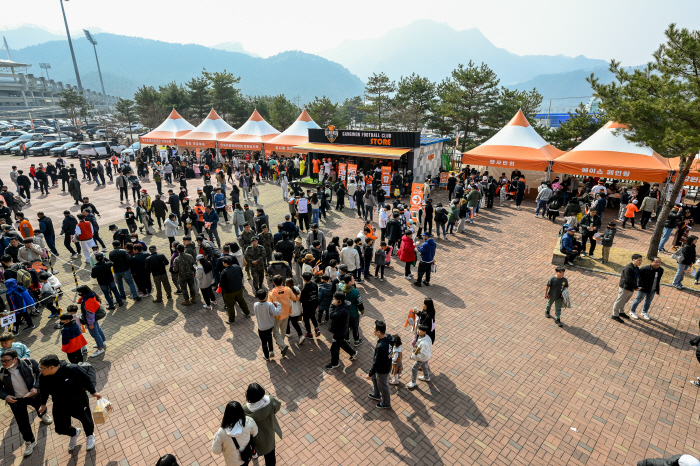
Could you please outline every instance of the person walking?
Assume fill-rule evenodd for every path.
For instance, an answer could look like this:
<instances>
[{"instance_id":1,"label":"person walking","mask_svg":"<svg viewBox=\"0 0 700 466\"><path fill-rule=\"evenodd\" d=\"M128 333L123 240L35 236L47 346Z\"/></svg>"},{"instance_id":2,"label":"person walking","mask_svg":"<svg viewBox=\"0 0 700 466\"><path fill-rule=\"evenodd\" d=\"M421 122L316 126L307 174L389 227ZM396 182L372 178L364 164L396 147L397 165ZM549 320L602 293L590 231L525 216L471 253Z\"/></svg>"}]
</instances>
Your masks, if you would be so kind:
<instances>
[{"instance_id":1,"label":"person walking","mask_svg":"<svg viewBox=\"0 0 700 466\"><path fill-rule=\"evenodd\" d=\"M341 348L350 355L350 360L354 361L359 352L352 349L346 340L346 337L349 330L350 308L350 304L346 300L346 294L338 290L333 296L333 300L329 308L330 326L330 331L332 335L332 342L330 350L331 356L331 362L324 369L331 370L339 366L339 353Z\"/></svg>"},{"instance_id":2,"label":"person walking","mask_svg":"<svg viewBox=\"0 0 700 466\"><path fill-rule=\"evenodd\" d=\"M697 259L696 246L698 240L698 236L690 235L684 245L673 255L677 254L678 268L675 276L673 280L673 286L678 289L683 289L682 282L685 275L685 271L693 265Z\"/></svg>"},{"instance_id":3,"label":"person walking","mask_svg":"<svg viewBox=\"0 0 700 466\"><path fill-rule=\"evenodd\" d=\"M151 274L156 290L156 296L153 300L154 303L162 303L162 291L165 290L166 295L169 300L172 300L172 292L168 276L168 271L170 263L167 257L163 254L157 252L157 248L154 244L149 247L150 256L146 260L146 270Z\"/></svg>"},{"instance_id":4,"label":"person walking","mask_svg":"<svg viewBox=\"0 0 700 466\"><path fill-rule=\"evenodd\" d=\"M656 295L660 295L660 284L664 271L662 267L660 258L654 257L649 265L640 268L639 273L639 285L640 289L631 307L630 316L634 319L638 319L636 311L639 304L644 300L644 305L642 311L642 317L646 320L650 320L648 313L650 307L653 300Z\"/></svg>"},{"instance_id":5,"label":"person walking","mask_svg":"<svg viewBox=\"0 0 700 466\"><path fill-rule=\"evenodd\" d=\"M404 275L407 280L410 280L414 278L410 268L416 261L415 245L412 238L412 231L407 230L402 240L398 255L399 260L405 263L405 270Z\"/></svg>"},{"instance_id":6,"label":"person walking","mask_svg":"<svg viewBox=\"0 0 700 466\"><path fill-rule=\"evenodd\" d=\"M639 267L642 262L642 255L638 254L633 254L631 258L631 263L625 266L622 272L619 284L618 296L614 303L612 319L619 322L623 322L621 318L630 318L624 311L624 307L631 297L634 292L642 289L639 286Z\"/></svg>"},{"instance_id":7,"label":"person walking","mask_svg":"<svg viewBox=\"0 0 700 466\"><path fill-rule=\"evenodd\" d=\"M39 377L39 394L41 402L38 412L41 417L46 411L49 396L53 401L52 412L56 434L69 436L68 450L72 451L75 447L83 430L86 436L86 450L92 450L95 446L94 425L86 392L98 400L102 398L87 374L77 365L60 361L57 355L50 354L41 358L39 362L39 369L41 373ZM82 424L82 428L76 428L72 426L71 418L75 418Z\"/></svg>"},{"instance_id":8,"label":"person walking","mask_svg":"<svg viewBox=\"0 0 700 466\"><path fill-rule=\"evenodd\" d=\"M251 245L244 251L244 257L247 264L249 264L250 272L252 276L252 284L254 292L264 286L264 275L267 268L267 254L264 246L260 245L257 235L251 238Z\"/></svg>"},{"instance_id":9,"label":"person walking","mask_svg":"<svg viewBox=\"0 0 700 466\"><path fill-rule=\"evenodd\" d=\"M250 317L250 312L248 306L243 296L244 285L243 282L243 272L240 266L234 262L237 260L232 256L223 256L222 263L224 268L220 276L220 281L219 285L228 316L227 324L235 324L235 305L237 302L244 315Z\"/></svg>"},{"instance_id":10,"label":"person walking","mask_svg":"<svg viewBox=\"0 0 700 466\"><path fill-rule=\"evenodd\" d=\"M108 303L108 310L116 310L112 296L113 295L119 306L124 306L125 304L122 297L119 292L116 284L112 270L114 264L110 261L105 259L104 253L98 252L95 256L97 262L93 267L91 271L91 277L96 279Z\"/></svg>"},{"instance_id":11,"label":"person walking","mask_svg":"<svg viewBox=\"0 0 700 466\"><path fill-rule=\"evenodd\" d=\"M213 270L213 266L206 259L203 255L200 254L196 256L197 264L195 275L200 291L205 302L203 306L204 309L210 309L217 304L215 295L212 289L214 283Z\"/></svg>"},{"instance_id":12,"label":"person walking","mask_svg":"<svg viewBox=\"0 0 700 466\"><path fill-rule=\"evenodd\" d=\"M258 433L254 438L256 450L258 457L264 457L265 461L265 466L276 466L275 439L275 434L282 440L283 434L275 415L281 409L281 403L277 398L270 394L266 394L264 389L258 383L253 383L248 386L246 393L246 402L243 406L243 410L246 415L251 417L255 422L258 428Z\"/></svg>"},{"instance_id":13,"label":"person walking","mask_svg":"<svg viewBox=\"0 0 700 466\"><path fill-rule=\"evenodd\" d=\"M428 382L431 380L431 374L428 362L430 360L432 352L432 341L428 335L427 337L427 332L429 329L427 325L418 325L418 337L414 348L410 356L410 359L415 361L412 370L412 375L411 382L407 386L408 389L414 389L417 385L416 381L417 379ZM417 376L419 369L423 371L423 375Z\"/></svg>"},{"instance_id":14,"label":"person walking","mask_svg":"<svg viewBox=\"0 0 700 466\"><path fill-rule=\"evenodd\" d=\"M177 248L178 254L173 263L173 267L172 271L177 274L180 286L179 289L182 291L184 299L180 304L186 306L196 303L196 291L194 286L195 260L190 254L185 254L185 246L181 243Z\"/></svg>"},{"instance_id":15,"label":"person walking","mask_svg":"<svg viewBox=\"0 0 700 466\"><path fill-rule=\"evenodd\" d=\"M272 331L275 323L275 317L279 316L282 308L280 302L272 303L267 301L268 297L267 290L262 288L256 291L256 296L258 300L254 305L254 313L256 317L258 330L258 335L261 341L264 359L268 361L275 356L274 352Z\"/></svg>"},{"instance_id":16,"label":"person walking","mask_svg":"<svg viewBox=\"0 0 700 466\"><path fill-rule=\"evenodd\" d=\"M673 207L671 212L669 213L665 223L661 239L659 245L659 252L666 253L670 252L664 248L666 243L669 239L674 230L682 223L682 219L683 213L681 210L682 204L675 204Z\"/></svg>"},{"instance_id":17,"label":"person walking","mask_svg":"<svg viewBox=\"0 0 700 466\"><path fill-rule=\"evenodd\" d=\"M568 288L568 279L564 277L566 269L563 267L555 267L555 275L548 280L545 290L545 298L547 302L545 314L545 318L552 318L550 313L553 303L555 307L555 324L560 327L562 327L561 318L561 311L563 304L563 291Z\"/></svg>"},{"instance_id":18,"label":"person walking","mask_svg":"<svg viewBox=\"0 0 700 466\"><path fill-rule=\"evenodd\" d=\"M25 443L24 457L31 456L37 444L29 418L28 407L32 407L38 412L41 405L41 397L38 395L39 391L40 369L37 361L28 357L20 359L15 349L6 349L0 357L0 398L8 404L17 424L20 433ZM42 424L49 425L53 422L52 416L45 412L38 414Z\"/></svg>"},{"instance_id":19,"label":"person walking","mask_svg":"<svg viewBox=\"0 0 700 466\"><path fill-rule=\"evenodd\" d=\"M246 416L240 403L232 401L226 405L220 429L214 435L211 449L214 454L224 456L224 464L227 466L235 466L248 465L250 458L244 453L251 442L253 443L253 450L255 450L255 443L253 439L259 432L258 426L251 417Z\"/></svg>"},{"instance_id":20,"label":"person walking","mask_svg":"<svg viewBox=\"0 0 700 466\"><path fill-rule=\"evenodd\" d=\"M393 340L391 336L386 334L386 323L376 319L374 329L374 333L378 340L377 344L374 351L373 364L365 378L373 381L374 391L368 395L370 399L379 401L376 407L380 409L391 409L389 378L392 368L392 352Z\"/></svg>"},{"instance_id":21,"label":"person walking","mask_svg":"<svg viewBox=\"0 0 700 466\"><path fill-rule=\"evenodd\" d=\"M594 258L594 253L596 245L596 240L594 236L599 230L601 226L601 217L597 215L596 209L591 209L588 214L584 215L579 223L581 227L582 244L581 255L586 257L586 252L585 252L587 240L590 240L590 247L588 255L592 258Z\"/></svg>"},{"instance_id":22,"label":"person walking","mask_svg":"<svg viewBox=\"0 0 700 466\"><path fill-rule=\"evenodd\" d=\"M430 286L431 269L435 259L436 249L437 245L428 232L423 232L422 237L425 242L421 245L417 245L417 249L421 257L421 261L418 266L418 275L414 285L420 287L424 284ZM423 281L424 274L426 278L424 282Z\"/></svg>"},{"instance_id":23,"label":"person walking","mask_svg":"<svg viewBox=\"0 0 700 466\"><path fill-rule=\"evenodd\" d=\"M646 229L646 225L655 214L657 208L658 202L657 198L653 195L648 195L643 199L640 207L641 215L640 225L642 229Z\"/></svg>"},{"instance_id":24,"label":"person walking","mask_svg":"<svg viewBox=\"0 0 700 466\"><path fill-rule=\"evenodd\" d=\"M354 346L358 346L362 344L363 340L360 336L359 324L361 315L364 315L364 305L359 291L356 287L356 283L352 274L349 270L348 273L342 276L341 282L338 287L338 291L344 293L345 297L345 301L348 305L350 314L348 331L346 335L345 340L349 341L351 330L354 338Z\"/></svg>"},{"instance_id":25,"label":"person walking","mask_svg":"<svg viewBox=\"0 0 700 466\"><path fill-rule=\"evenodd\" d=\"M129 287L132 297L135 301L140 301L141 299L138 295L130 270L131 255L124 249L122 249L123 243L119 240L114 240L112 243L113 249L109 254L109 259L112 263L113 273L121 299L126 299L126 295L123 283L125 280Z\"/></svg>"},{"instance_id":26,"label":"person walking","mask_svg":"<svg viewBox=\"0 0 700 466\"><path fill-rule=\"evenodd\" d=\"M285 286L285 281L280 275L276 275L273 279L274 288L268 294L268 301L274 304L279 302L281 306L280 315L275 317L275 322L273 328L273 335L281 351L282 357L286 357L289 347L285 342L284 337L287 329L289 318L292 313L292 301L298 301L299 297L288 287Z\"/></svg>"}]
</instances>

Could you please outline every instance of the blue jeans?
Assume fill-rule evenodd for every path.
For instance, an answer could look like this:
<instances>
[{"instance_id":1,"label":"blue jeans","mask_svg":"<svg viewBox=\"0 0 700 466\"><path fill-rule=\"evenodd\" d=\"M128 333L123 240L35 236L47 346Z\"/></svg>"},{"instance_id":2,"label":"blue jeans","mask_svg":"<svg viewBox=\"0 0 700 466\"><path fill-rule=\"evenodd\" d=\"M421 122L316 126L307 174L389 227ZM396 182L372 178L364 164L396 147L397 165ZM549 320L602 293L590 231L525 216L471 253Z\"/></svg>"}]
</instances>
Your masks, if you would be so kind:
<instances>
[{"instance_id":1,"label":"blue jeans","mask_svg":"<svg viewBox=\"0 0 700 466\"><path fill-rule=\"evenodd\" d=\"M543 217L546 214L548 201L544 200L539 200L537 206L536 210L535 215L539 215L540 211L541 209Z\"/></svg>"},{"instance_id":2,"label":"blue jeans","mask_svg":"<svg viewBox=\"0 0 700 466\"><path fill-rule=\"evenodd\" d=\"M235 233L236 237L240 236L240 235L239 229L242 232L243 230L242 226L240 229L239 228L239 226L235 224L234 225Z\"/></svg>"},{"instance_id":3,"label":"blue jeans","mask_svg":"<svg viewBox=\"0 0 700 466\"><path fill-rule=\"evenodd\" d=\"M97 345L97 348L100 349L104 347L106 340L106 338L99 324L96 320L92 329L90 329L88 325L88 330L90 334L94 339Z\"/></svg>"},{"instance_id":4,"label":"blue jeans","mask_svg":"<svg viewBox=\"0 0 700 466\"><path fill-rule=\"evenodd\" d=\"M137 298L138 296L136 288L130 270L123 272L114 272L115 281L118 287L119 293L122 298L126 298L122 280L126 281L128 285L133 298Z\"/></svg>"},{"instance_id":5,"label":"blue jeans","mask_svg":"<svg viewBox=\"0 0 700 466\"><path fill-rule=\"evenodd\" d=\"M631 307L631 312L635 313L638 306L643 300L644 302L642 313L647 314L654 297L655 297L656 291L651 291L650 293L646 293L640 290L637 295Z\"/></svg>"},{"instance_id":6,"label":"blue jeans","mask_svg":"<svg viewBox=\"0 0 700 466\"><path fill-rule=\"evenodd\" d=\"M673 231L673 228L671 228L665 227L663 231L662 237L659 245L659 249L663 249L666 243L670 237Z\"/></svg>"},{"instance_id":7,"label":"blue jeans","mask_svg":"<svg viewBox=\"0 0 700 466\"><path fill-rule=\"evenodd\" d=\"M44 238L46 242L48 247L51 251L53 254L58 255L58 253L55 246L55 236L46 236L46 233Z\"/></svg>"},{"instance_id":8,"label":"blue jeans","mask_svg":"<svg viewBox=\"0 0 700 466\"><path fill-rule=\"evenodd\" d=\"M681 286L682 282L684 278L685 272L689 267L690 266L686 265L680 263L679 262L677 271L673 281L673 286Z\"/></svg>"},{"instance_id":9,"label":"blue jeans","mask_svg":"<svg viewBox=\"0 0 700 466\"><path fill-rule=\"evenodd\" d=\"M312 209L312 225L313 223L317 223L319 222L320 214L320 209Z\"/></svg>"},{"instance_id":10,"label":"blue jeans","mask_svg":"<svg viewBox=\"0 0 700 466\"><path fill-rule=\"evenodd\" d=\"M114 303L111 295L113 294L116 299L118 304L122 305L122 299L118 292L118 290L115 282L113 280L110 284L106 285L100 285L100 287L107 300L110 307L114 307Z\"/></svg>"},{"instance_id":11,"label":"blue jeans","mask_svg":"<svg viewBox=\"0 0 700 466\"><path fill-rule=\"evenodd\" d=\"M162 195L162 189L161 182L157 182L155 183L156 185L158 194Z\"/></svg>"},{"instance_id":12,"label":"blue jeans","mask_svg":"<svg viewBox=\"0 0 700 466\"><path fill-rule=\"evenodd\" d=\"M439 238L440 236L440 232L442 229L443 237L447 238L446 237L446 230L445 223L436 222L437 237Z\"/></svg>"}]
</instances>

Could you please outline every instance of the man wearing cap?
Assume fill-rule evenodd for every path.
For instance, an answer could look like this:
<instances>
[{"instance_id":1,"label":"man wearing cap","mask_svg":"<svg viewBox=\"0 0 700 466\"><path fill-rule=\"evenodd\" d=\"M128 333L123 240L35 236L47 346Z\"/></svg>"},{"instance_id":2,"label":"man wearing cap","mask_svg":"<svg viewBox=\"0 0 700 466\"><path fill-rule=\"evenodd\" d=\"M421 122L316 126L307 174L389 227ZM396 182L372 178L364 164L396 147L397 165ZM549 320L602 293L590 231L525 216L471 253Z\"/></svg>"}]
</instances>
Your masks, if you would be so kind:
<instances>
[{"instance_id":1,"label":"man wearing cap","mask_svg":"<svg viewBox=\"0 0 700 466\"><path fill-rule=\"evenodd\" d=\"M265 248L267 261L269 264L272 259L273 245L273 237L269 230L267 224L262 224L262 232L258 236L259 240L259 244Z\"/></svg>"},{"instance_id":2,"label":"man wearing cap","mask_svg":"<svg viewBox=\"0 0 700 466\"><path fill-rule=\"evenodd\" d=\"M665 223L661 240L659 246L659 252L669 253L664 247L666 243L675 229L677 228L679 224L683 222L682 218L683 214L681 211L681 204L675 204L672 209L669 213Z\"/></svg>"},{"instance_id":3,"label":"man wearing cap","mask_svg":"<svg viewBox=\"0 0 700 466\"><path fill-rule=\"evenodd\" d=\"M125 304L121 295L118 290L112 270L114 264L110 261L106 259L103 253L99 252L94 256L97 262L93 267L91 273L91 277L96 279L109 305L108 310L115 310L112 294L120 307Z\"/></svg>"},{"instance_id":4,"label":"man wearing cap","mask_svg":"<svg viewBox=\"0 0 700 466\"><path fill-rule=\"evenodd\" d=\"M249 222L245 222L243 226L243 231L238 239L239 245L244 254L247 249L252 243L252 239L255 235L254 231L252 231ZM249 263L246 261L245 265L245 269L247 276L248 281L251 279Z\"/></svg>"},{"instance_id":5,"label":"man wearing cap","mask_svg":"<svg viewBox=\"0 0 700 466\"><path fill-rule=\"evenodd\" d=\"M416 247L421 257L421 261L418 267L418 273L415 285L420 287L423 284L430 286L431 269L435 260L436 248L437 246L430 233L424 231L421 236L424 239L424 243L420 245L416 243ZM422 280L424 274L426 277L425 281Z\"/></svg>"},{"instance_id":6,"label":"man wearing cap","mask_svg":"<svg viewBox=\"0 0 700 466\"><path fill-rule=\"evenodd\" d=\"M254 291L256 291L264 285L264 275L267 268L267 254L263 245L260 246L258 236L251 237L251 244L246 249L244 253L245 260L249 267L249 272L252 276L253 283L252 284Z\"/></svg>"},{"instance_id":7,"label":"man wearing cap","mask_svg":"<svg viewBox=\"0 0 700 466\"><path fill-rule=\"evenodd\" d=\"M219 217L216 211L213 210L211 206L206 206L203 216L204 224L207 233L209 237L210 241L214 241L214 237L216 240L216 242L219 248L221 247L221 242L218 233L218 225Z\"/></svg>"},{"instance_id":8,"label":"man wearing cap","mask_svg":"<svg viewBox=\"0 0 700 466\"><path fill-rule=\"evenodd\" d=\"M575 242L574 232L577 231L573 228L568 228L566 234L562 235L560 246L560 252L566 255L566 263L569 265L574 265L574 261L579 255L581 250L580 246L576 240Z\"/></svg>"},{"instance_id":9,"label":"man wearing cap","mask_svg":"<svg viewBox=\"0 0 700 466\"><path fill-rule=\"evenodd\" d=\"M162 303L162 290L164 287L168 299L171 300L172 298L171 288L167 273L169 264L169 260L162 254L158 253L155 245L151 245L149 248L150 255L146 260L146 270L152 275L156 290L156 296L153 302L156 303Z\"/></svg>"}]
</instances>

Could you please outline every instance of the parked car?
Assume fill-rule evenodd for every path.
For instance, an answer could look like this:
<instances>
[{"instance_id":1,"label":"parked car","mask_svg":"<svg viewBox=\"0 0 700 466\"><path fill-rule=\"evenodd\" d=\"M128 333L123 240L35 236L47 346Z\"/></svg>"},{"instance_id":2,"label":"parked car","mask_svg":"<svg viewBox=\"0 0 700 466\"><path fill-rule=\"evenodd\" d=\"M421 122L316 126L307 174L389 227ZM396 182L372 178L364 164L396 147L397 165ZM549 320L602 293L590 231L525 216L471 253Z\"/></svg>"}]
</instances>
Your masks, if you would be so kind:
<instances>
[{"instance_id":1,"label":"parked car","mask_svg":"<svg viewBox=\"0 0 700 466\"><path fill-rule=\"evenodd\" d=\"M125 148L125 146L111 143L106 141L95 141L93 142L87 142L81 143L78 147L78 154L84 156L88 156L92 158L108 158L113 149L119 155Z\"/></svg>"},{"instance_id":2,"label":"parked car","mask_svg":"<svg viewBox=\"0 0 700 466\"><path fill-rule=\"evenodd\" d=\"M12 148L13 148L23 142L16 139L4 145L0 146L0 154L9 154Z\"/></svg>"},{"instance_id":3,"label":"parked car","mask_svg":"<svg viewBox=\"0 0 700 466\"><path fill-rule=\"evenodd\" d=\"M17 138L17 140L26 141L43 141L43 134L41 133L25 133Z\"/></svg>"},{"instance_id":4,"label":"parked car","mask_svg":"<svg viewBox=\"0 0 700 466\"><path fill-rule=\"evenodd\" d=\"M12 136L17 137L21 136L28 133L18 130L8 130L0 132L0 137Z\"/></svg>"},{"instance_id":5,"label":"parked car","mask_svg":"<svg viewBox=\"0 0 700 466\"><path fill-rule=\"evenodd\" d=\"M44 143L40 145L35 145L30 149L28 149L28 155L33 156L38 156L40 155L45 156L49 155L51 149L55 147L59 147L67 143L63 141L49 141Z\"/></svg>"},{"instance_id":6,"label":"parked car","mask_svg":"<svg viewBox=\"0 0 700 466\"><path fill-rule=\"evenodd\" d=\"M35 146L41 146L43 143L43 141L33 140L35 141L22 141L25 143L25 147L28 153L31 148ZM20 151L20 145L19 145L12 147L10 150L11 155L22 155Z\"/></svg>"},{"instance_id":7,"label":"parked car","mask_svg":"<svg viewBox=\"0 0 700 466\"><path fill-rule=\"evenodd\" d=\"M4 145L16 139L18 137L14 136L6 136L4 137L0 137L0 146Z\"/></svg>"},{"instance_id":8,"label":"parked car","mask_svg":"<svg viewBox=\"0 0 700 466\"><path fill-rule=\"evenodd\" d=\"M44 141L58 141L69 142L73 140L73 139L70 135L63 133L50 133L48 134L44 134Z\"/></svg>"},{"instance_id":9,"label":"parked car","mask_svg":"<svg viewBox=\"0 0 700 466\"><path fill-rule=\"evenodd\" d=\"M110 150L112 150L119 155L127 148L123 145L119 144L114 144L113 142L109 142Z\"/></svg>"},{"instance_id":10,"label":"parked car","mask_svg":"<svg viewBox=\"0 0 700 466\"><path fill-rule=\"evenodd\" d=\"M66 150L65 155L65 157L74 158L78 157L78 149L79 145L76 145Z\"/></svg>"},{"instance_id":11,"label":"parked car","mask_svg":"<svg viewBox=\"0 0 700 466\"><path fill-rule=\"evenodd\" d=\"M81 142L73 141L64 144L55 146L49 150L49 155L56 157L60 156L64 157L68 156L67 152L71 149L75 149L77 157L77 149Z\"/></svg>"},{"instance_id":12,"label":"parked car","mask_svg":"<svg viewBox=\"0 0 700 466\"><path fill-rule=\"evenodd\" d=\"M134 156L136 151L140 151L141 150L141 146L140 142L137 142L132 144L129 148L124 149L121 153L123 155L128 155L133 159Z\"/></svg>"}]
</instances>

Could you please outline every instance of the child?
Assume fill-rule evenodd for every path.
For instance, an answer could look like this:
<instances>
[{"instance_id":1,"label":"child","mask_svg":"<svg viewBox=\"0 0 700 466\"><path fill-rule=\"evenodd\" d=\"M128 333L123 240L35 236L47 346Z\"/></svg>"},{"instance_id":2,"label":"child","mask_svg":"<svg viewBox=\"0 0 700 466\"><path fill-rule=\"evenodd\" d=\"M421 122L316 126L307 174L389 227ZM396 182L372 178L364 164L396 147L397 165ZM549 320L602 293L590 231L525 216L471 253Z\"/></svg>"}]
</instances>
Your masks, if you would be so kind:
<instances>
[{"instance_id":1,"label":"child","mask_svg":"<svg viewBox=\"0 0 700 466\"><path fill-rule=\"evenodd\" d=\"M267 302L268 296L268 291L264 288L257 289L256 296L259 301L254 304L254 313L257 320L258 334L262 344L264 359L268 361L275 356L273 348L273 344L272 331L274 326L275 318L279 316L281 311L281 304L278 302Z\"/></svg>"},{"instance_id":2,"label":"child","mask_svg":"<svg viewBox=\"0 0 700 466\"><path fill-rule=\"evenodd\" d=\"M64 314L60 316L60 320L63 325L61 332L62 336L62 351L66 353L69 361L74 364L84 361L82 352L82 348L86 346L87 342L82 333L81 327L74 319L72 315L68 314Z\"/></svg>"},{"instance_id":3,"label":"child","mask_svg":"<svg viewBox=\"0 0 700 466\"><path fill-rule=\"evenodd\" d=\"M322 282L319 286L318 293L318 323L322 322L322 318L325 313L325 322L329 322L329 311L330 305L333 299L333 286L330 280L330 275L326 273L321 277ZM331 264L336 261L331 259Z\"/></svg>"},{"instance_id":4,"label":"child","mask_svg":"<svg viewBox=\"0 0 700 466\"><path fill-rule=\"evenodd\" d=\"M629 219L633 228L635 225L634 221L634 214L640 210L636 207L638 202L635 198L634 200L627 204L625 216L622 223L622 227L626 229L626 223Z\"/></svg>"},{"instance_id":5,"label":"child","mask_svg":"<svg viewBox=\"0 0 700 466\"><path fill-rule=\"evenodd\" d=\"M23 343L15 342L15 335L8 332L0 335L0 357L6 350L11 349L17 351L18 357L21 358L30 358L30 349L25 345Z\"/></svg>"},{"instance_id":6,"label":"child","mask_svg":"<svg viewBox=\"0 0 700 466\"><path fill-rule=\"evenodd\" d=\"M338 266L338 261L334 259L330 259L329 266L324 270L324 274L329 276L330 277L335 277L338 275L338 271L337 264Z\"/></svg>"},{"instance_id":7,"label":"child","mask_svg":"<svg viewBox=\"0 0 700 466\"><path fill-rule=\"evenodd\" d=\"M417 386L416 380L419 369L422 369L423 374L417 379L429 382L430 380L430 370L428 362L431 357L432 347L432 341L428 335L427 337L427 332L429 329L427 325L418 325L418 336L415 347L410 357L410 359L415 361L412 370L411 382L407 386L407 388L412 389Z\"/></svg>"},{"instance_id":8,"label":"child","mask_svg":"<svg viewBox=\"0 0 700 466\"><path fill-rule=\"evenodd\" d=\"M51 313L48 318L53 318L59 316L58 310L55 306L55 291L53 287L49 282L50 275L46 272L41 272L38 276L41 287L40 290L40 300Z\"/></svg>"},{"instance_id":9,"label":"child","mask_svg":"<svg viewBox=\"0 0 700 466\"><path fill-rule=\"evenodd\" d=\"M100 249L98 245L93 245L92 248L92 253L91 251L89 262L92 267L94 267L97 262L96 255L96 254L100 252Z\"/></svg>"},{"instance_id":10,"label":"child","mask_svg":"<svg viewBox=\"0 0 700 466\"><path fill-rule=\"evenodd\" d=\"M378 273L381 269L381 276L380 281L385 281L384 274L385 263L388 251L387 245L385 241L380 241L380 248L376 251L374 255L375 267L375 271L374 275L376 279L379 277Z\"/></svg>"},{"instance_id":11,"label":"child","mask_svg":"<svg viewBox=\"0 0 700 466\"><path fill-rule=\"evenodd\" d=\"M555 307L555 323L558 327L562 328L561 317L561 312L563 304L563 298L562 296L565 289L568 288L568 281L564 276L566 269L561 266L555 268L555 275L548 280L545 290L545 298L547 302L545 314L545 318L551 318L550 312L553 303Z\"/></svg>"},{"instance_id":12,"label":"child","mask_svg":"<svg viewBox=\"0 0 700 466\"><path fill-rule=\"evenodd\" d=\"M371 276L370 271L370 267L372 259L373 253L373 248L374 240L368 237L366 239L367 243L363 249L363 255L362 255L364 263L364 273L365 279L370 279Z\"/></svg>"},{"instance_id":13,"label":"child","mask_svg":"<svg viewBox=\"0 0 700 466\"><path fill-rule=\"evenodd\" d=\"M399 378L402 372L402 343L401 339L399 335L395 335L393 338L392 365L391 372L390 374L393 376L393 379L388 382L393 385L399 385Z\"/></svg>"},{"instance_id":14,"label":"child","mask_svg":"<svg viewBox=\"0 0 700 466\"><path fill-rule=\"evenodd\" d=\"M602 246L602 252L601 263L603 264L608 263L609 254L613 241L616 230L616 226L615 222L609 222L606 231L603 233L601 242Z\"/></svg>"},{"instance_id":15,"label":"child","mask_svg":"<svg viewBox=\"0 0 700 466\"><path fill-rule=\"evenodd\" d=\"M76 323L83 333L85 333L85 329L83 325L80 320L80 316L78 315L79 307L76 305L69 305L66 310L66 311L72 318ZM85 359L87 357L88 350L86 345L82 347L82 351ZM103 344L106 346L106 343Z\"/></svg>"},{"instance_id":16,"label":"child","mask_svg":"<svg viewBox=\"0 0 700 466\"><path fill-rule=\"evenodd\" d=\"M299 297L301 293L300 289L294 284L294 279L288 277L285 281L285 286L290 289L293 294L297 297L297 300L291 300L291 313L288 320L286 331L286 336L291 336L291 326L293 326L297 333L299 338L299 345L301 345L306 339L301 330L299 323L299 318L302 313L302 306L299 300Z\"/></svg>"}]
</instances>

